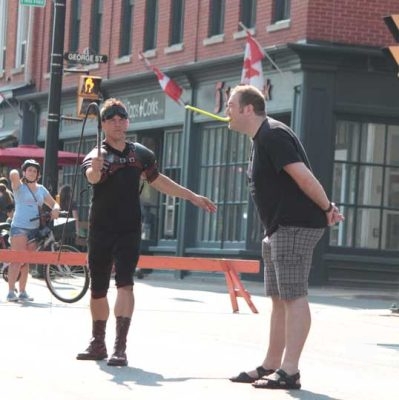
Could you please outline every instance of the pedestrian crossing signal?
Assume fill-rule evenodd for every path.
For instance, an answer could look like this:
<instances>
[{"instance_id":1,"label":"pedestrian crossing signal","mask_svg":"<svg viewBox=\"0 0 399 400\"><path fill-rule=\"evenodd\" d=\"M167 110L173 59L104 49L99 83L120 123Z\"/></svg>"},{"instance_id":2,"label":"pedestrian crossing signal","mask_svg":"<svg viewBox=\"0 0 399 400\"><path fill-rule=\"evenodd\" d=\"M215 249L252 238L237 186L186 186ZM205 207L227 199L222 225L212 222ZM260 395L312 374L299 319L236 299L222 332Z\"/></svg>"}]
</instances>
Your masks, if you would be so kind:
<instances>
[{"instance_id":1,"label":"pedestrian crossing signal","mask_svg":"<svg viewBox=\"0 0 399 400\"><path fill-rule=\"evenodd\" d=\"M393 36L396 42L399 42L399 14L388 16L383 18L386 25ZM383 49L383 53L389 57L392 62L393 62L397 72L399 72L399 46L390 46Z\"/></svg>"},{"instance_id":2,"label":"pedestrian crossing signal","mask_svg":"<svg viewBox=\"0 0 399 400\"><path fill-rule=\"evenodd\" d=\"M77 107L77 113L79 117L84 118L86 115L89 104L93 102L100 103L101 93L101 84L102 78L98 76L82 75L79 80L78 92ZM96 111L93 106L89 111L88 118L95 118L97 115Z\"/></svg>"}]
</instances>

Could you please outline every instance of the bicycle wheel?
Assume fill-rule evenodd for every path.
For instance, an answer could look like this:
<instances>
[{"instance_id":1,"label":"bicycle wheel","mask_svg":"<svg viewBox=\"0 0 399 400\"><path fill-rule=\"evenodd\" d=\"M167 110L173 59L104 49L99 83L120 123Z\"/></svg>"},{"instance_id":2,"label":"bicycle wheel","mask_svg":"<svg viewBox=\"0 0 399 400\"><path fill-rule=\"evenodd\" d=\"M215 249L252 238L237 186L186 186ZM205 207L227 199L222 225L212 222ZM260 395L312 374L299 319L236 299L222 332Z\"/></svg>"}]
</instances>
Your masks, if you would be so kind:
<instances>
[{"instance_id":1,"label":"bicycle wheel","mask_svg":"<svg viewBox=\"0 0 399 400\"><path fill-rule=\"evenodd\" d=\"M89 283L90 279L88 270L86 266L73 266L61 264L47 264L45 271L45 280L48 288L54 297L63 302L68 303L74 303L81 299L86 293L89 287ZM69 245L61 245L61 252L79 252L79 250Z\"/></svg>"}]
</instances>

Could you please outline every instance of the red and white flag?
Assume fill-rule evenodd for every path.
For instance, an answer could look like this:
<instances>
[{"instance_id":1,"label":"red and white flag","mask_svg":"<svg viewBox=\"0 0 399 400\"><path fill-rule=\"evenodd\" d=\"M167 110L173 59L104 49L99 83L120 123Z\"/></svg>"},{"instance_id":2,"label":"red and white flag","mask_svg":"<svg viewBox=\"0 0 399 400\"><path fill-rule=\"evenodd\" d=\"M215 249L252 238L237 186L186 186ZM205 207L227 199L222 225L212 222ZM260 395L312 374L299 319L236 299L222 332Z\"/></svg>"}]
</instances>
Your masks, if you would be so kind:
<instances>
[{"instance_id":1,"label":"red and white flag","mask_svg":"<svg viewBox=\"0 0 399 400\"><path fill-rule=\"evenodd\" d=\"M146 65L154 72L162 89L165 93L167 95L179 104L183 104L181 97L183 92L183 88L181 87L173 80L161 71L156 67L152 65L142 53L139 53L139 58L145 61Z\"/></svg>"},{"instance_id":2,"label":"red and white flag","mask_svg":"<svg viewBox=\"0 0 399 400\"><path fill-rule=\"evenodd\" d=\"M263 92L264 88L264 79L262 65L262 60L265 56L264 52L259 43L255 40L251 34L247 30L247 40L245 48L244 61L241 79L241 83L253 85Z\"/></svg>"}]
</instances>

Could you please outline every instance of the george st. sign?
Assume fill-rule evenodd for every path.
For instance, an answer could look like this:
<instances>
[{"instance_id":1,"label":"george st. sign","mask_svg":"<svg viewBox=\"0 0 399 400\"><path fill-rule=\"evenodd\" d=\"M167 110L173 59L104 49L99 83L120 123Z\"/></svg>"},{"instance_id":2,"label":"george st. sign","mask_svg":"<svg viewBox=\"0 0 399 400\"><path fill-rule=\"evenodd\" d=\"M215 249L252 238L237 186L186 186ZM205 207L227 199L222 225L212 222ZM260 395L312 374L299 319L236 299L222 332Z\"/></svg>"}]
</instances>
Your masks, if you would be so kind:
<instances>
[{"instance_id":1,"label":"george st. sign","mask_svg":"<svg viewBox=\"0 0 399 400\"><path fill-rule=\"evenodd\" d=\"M107 55L101 55L90 53L86 53L88 52L82 53L68 52L64 54L64 59L72 63L83 64L87 65L99 63L105 63L109 60Z\"/></svg>"}]
</instances>

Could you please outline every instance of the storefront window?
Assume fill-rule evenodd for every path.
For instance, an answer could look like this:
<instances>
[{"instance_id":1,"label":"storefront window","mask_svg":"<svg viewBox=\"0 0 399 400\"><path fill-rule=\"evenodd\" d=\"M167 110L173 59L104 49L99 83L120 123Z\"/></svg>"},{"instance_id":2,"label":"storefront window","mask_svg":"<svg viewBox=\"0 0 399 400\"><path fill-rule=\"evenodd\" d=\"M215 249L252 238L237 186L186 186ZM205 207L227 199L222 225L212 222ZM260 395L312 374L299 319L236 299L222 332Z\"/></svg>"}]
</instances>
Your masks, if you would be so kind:
<instances>
[{"instance_id":1,"label":"storefront window","mask_svg":"<svg viewBox=\"0 0 399 400\"><path fill-rule=\"evenodd\" d=\"M200 180L199 193L205 194L217 204L218 212L214 214L200 213L200 222L197 229L197 240L203 242L220 242L222 248L238 242L245 242L248 213L248 195L246 179L246 172L250 143L247 137L230 131L225 127L211 125L203 127L201 136L202 140L200 167Z\"/></svg>"},{"instance_id":2,"label":"storefront window","mask_svg":"<svg viewBox=\"0 0 399 400\"><path fill-rule=\"evenodd\" d=\"M346 218L344 222L331 228L330 245L383 250L399 250L399 126L348 121L337 121L333 189L333 198L340 206Z\"/></svg>"}]
</instances>

